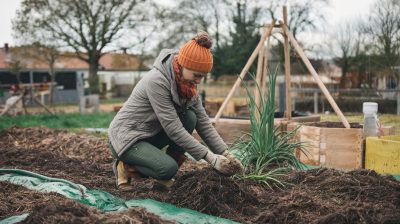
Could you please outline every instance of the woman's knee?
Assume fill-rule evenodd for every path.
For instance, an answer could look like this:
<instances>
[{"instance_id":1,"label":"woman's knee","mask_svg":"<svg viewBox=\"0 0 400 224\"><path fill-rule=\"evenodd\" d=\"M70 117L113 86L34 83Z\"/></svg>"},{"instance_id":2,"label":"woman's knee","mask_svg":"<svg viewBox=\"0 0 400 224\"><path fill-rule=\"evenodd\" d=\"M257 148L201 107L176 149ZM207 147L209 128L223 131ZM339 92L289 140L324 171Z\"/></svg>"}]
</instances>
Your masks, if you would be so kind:
<instances>
[{"instance_id":1,"label":"woman's knee","mask_svg":"<svg viewBox=\"0 0 400 224\"><path fill-rule=\"evenodd\" d=\"M186 112L186 118L189 122L190 123L196 123L197 121L197 117L194 111L190 109L189 108Z\"/></svg>"},{"instance_id":2,"label":"woman's knee","mask_svg":"<svg viewBox=\"0 0 400 224\"><path fill-rule=\"evenodd\" d=\"M191 133L194 129L196 125L197 121L197 117L194 111L189 109L185 112L184 121L184 126L187 131Z\"/></svg>"},{"instance_id":3,"label":"woman's knee","mask_svg":"<svg viewBox=\"0 0 400 224\"><path fill-rule=\"evenodd\" d=\"M167 163L162 166L159 167L157 171L157 179L164 180L168 180L174 177L178 171L179 168L177 163L174 161Z\"/></svg>"}]
</instances>

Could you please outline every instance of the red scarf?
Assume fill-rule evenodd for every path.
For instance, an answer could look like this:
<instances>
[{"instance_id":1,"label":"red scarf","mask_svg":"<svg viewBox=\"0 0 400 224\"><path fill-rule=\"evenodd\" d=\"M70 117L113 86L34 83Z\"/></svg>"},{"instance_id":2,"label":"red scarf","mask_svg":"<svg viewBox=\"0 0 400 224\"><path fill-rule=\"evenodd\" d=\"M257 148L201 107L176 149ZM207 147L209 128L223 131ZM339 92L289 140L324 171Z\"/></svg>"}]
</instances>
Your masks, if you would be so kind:
<instances>
[{"instance_id":1,"label":"red scarf","mask_svg":"<svg viewBox=\"0 0 400 224\"><path fill-rule=\"evenodd\" d=\"M173 68L175 75L175 79L177 86L178 93L181 98L190 99L197 95L197 86L195 83L191 83L185 80L182 74L182 66L179 65L177 56L175 56L173 62Z\"/></svg>"}]
</instances>

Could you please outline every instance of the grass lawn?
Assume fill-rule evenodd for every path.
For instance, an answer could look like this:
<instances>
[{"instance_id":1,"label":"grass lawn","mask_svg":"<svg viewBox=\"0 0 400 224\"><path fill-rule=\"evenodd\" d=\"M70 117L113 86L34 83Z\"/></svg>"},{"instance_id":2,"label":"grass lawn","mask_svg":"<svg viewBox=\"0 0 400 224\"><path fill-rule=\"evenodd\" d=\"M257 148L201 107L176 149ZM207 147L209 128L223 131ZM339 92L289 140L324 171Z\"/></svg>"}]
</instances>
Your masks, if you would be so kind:
<instances>
[{"instance_id":1,"label":"grass lawn","mask_svg":"<svg viewBox=\"0 0 400 224\"><path fill-rule=\"evenodd\" d=\"M42 126L52 128L65 128L69 129L86 128L108 128L111 121L115 115L115 113L101 113L87 114L71 113L66 114L56 114L55 116L46 114L23 115L15 117L0 117L0 130L8 128L12 126L31 127L38 126Z\"/></svg>"},{"instance_id":2,"label":"grass lawn","mask_svg":"<svg viewBox=\"0 0 400 224\"><path fill-rule=\"evenodd\" d=\"M395 127L396 135L400 135L400 116L392 114L378 114L378 117L382 125L388 125L393 126ZM361 113L348 113L350 114L345 114L346 119L347 117L348 122L357 122L362 123L363 121L363 114ZM331 114L327 115L325 114L321 114L321 121L340 121L340 119L335 115L337 114Z\"/></svg>"}]
</instances>

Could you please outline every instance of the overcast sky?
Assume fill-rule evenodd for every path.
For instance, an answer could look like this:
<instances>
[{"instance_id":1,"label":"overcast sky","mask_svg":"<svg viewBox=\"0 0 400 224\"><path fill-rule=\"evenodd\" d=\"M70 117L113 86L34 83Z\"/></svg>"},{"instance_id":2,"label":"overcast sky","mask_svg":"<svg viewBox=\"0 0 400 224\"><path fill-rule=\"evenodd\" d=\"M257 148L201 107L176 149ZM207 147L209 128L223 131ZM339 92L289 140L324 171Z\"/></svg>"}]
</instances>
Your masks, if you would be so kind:
<instances>
[{"instance_id":1,"label":"overcast sky","mask_svg":"<svg viewBox=\"0 0 400 224\"><path fill-rule=\"evenodd\" d=\"M368 15L369 9L375 0L331 0L331 6L326 10L327 14L326 16L327 22L325 29L327 31L334 29L338 24L343 22L343 21L355 19L359 17L364 17L364 18ZM12 37L11 24L11 20L15 15L15 13L19 6L21 0L0 0L1 4L0 10L0 14L2 18L0 20L0 46L2 47L4 43L8 43L11 45L16 44Z\"/></svg>"}]
</instances>

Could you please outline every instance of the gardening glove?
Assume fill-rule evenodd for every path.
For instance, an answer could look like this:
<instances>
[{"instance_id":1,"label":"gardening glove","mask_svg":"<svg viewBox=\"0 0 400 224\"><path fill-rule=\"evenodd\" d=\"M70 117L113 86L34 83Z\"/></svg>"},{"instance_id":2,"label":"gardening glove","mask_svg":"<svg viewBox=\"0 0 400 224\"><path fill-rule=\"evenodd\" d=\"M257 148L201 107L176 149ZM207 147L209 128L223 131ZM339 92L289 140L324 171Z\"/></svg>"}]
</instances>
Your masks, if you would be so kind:
<instances>
[{"instance_id":1,"label":"gardening glove","mask_svg":"<svg viewBox=\"0 0 400 224\"><path fill-rule=\"evenodd\" d=\"M213 168L222 174L227 176L231 176L236 173L235 167L234 165L229 159L222 155L218 155L208 151L208 152L204 158Z\"/></svg>"},{"instance_id":2,"label":"gardening glove","mask_svg":"<svg viewBox=\"0 0 400 224\"><path fill-rule=\"evenodd\" d=\"M244 171L244 167L239 159L238 159L232 154L227 150L226 150L221 154L227 158L233 163L237 166L240 167L242 173Z\"/></svg>"}]
</instances>

